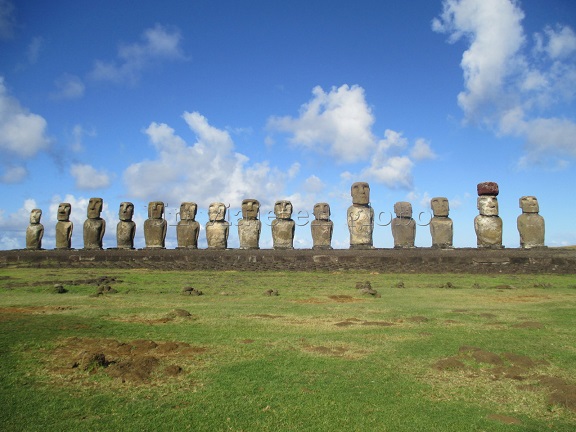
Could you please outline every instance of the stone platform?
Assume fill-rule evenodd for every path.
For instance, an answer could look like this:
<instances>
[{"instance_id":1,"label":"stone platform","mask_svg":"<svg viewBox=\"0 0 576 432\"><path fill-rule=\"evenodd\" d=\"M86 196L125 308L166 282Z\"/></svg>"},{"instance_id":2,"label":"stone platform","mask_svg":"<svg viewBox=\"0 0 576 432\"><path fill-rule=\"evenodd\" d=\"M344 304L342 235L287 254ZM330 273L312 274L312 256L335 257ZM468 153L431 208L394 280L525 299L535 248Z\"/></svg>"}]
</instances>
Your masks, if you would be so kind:
<instances>
[{"instance_id":1,"label":"stone platform","mask_svg":"<svg viewBox=\"0 0 576 432\"><path fill-rule=\"evenodd\" d=\"M384 273L493 273L576 274L576 250L556 248L483 250L474 248L463 248L447 250L423 248L404 250L392 249L354 250L342 249L322 251L305 249L285 250L241 250L237 249L219 250L191 250L175 249L153 250L120 250L116 249L100 250L20 250L0 251L0 268L103 268L120 269L141 268L161 270L268 271L344 271L363 270Z\"/></svg>"}]
</instances>

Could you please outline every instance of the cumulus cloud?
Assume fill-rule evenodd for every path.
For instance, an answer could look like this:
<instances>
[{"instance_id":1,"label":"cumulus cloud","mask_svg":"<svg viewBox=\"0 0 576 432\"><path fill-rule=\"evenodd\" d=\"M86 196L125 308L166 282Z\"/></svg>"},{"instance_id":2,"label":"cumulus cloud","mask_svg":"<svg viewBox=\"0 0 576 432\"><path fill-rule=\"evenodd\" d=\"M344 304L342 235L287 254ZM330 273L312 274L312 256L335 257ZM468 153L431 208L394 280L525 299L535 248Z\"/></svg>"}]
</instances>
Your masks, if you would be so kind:
<instances>
[{"instance_id":1,"label":"cumulus cloud","mask_svg":"<svg viewBox=\"0 0 576 432\"><path fill-rule=\"evenodd\" d=\"M85 85L81 79L78 76L69 74L64 74L56 79L55 83L56 91L52 92L51 95L53 99L76 99L80 98L84 95L85 89Z\"/></svg>"},{"instance_id":2,"label":"cumulus cloud","mask_svg":"<svg viewBox=\"0 0 576 432\"><path fill-rule=\"evenodd\" d=\"M34 199L25 199L21 208L12 213L8 213L4 210L0 208L0 249L17 249L25 247L25 232L29 222L29 215L31 210L38 207Z\"/></svg>"},{"instance_id":3,"label":"cumulus cloud","mask_svg":"<svg viewBox=\"0 0 576 432\"><path fill-rule=\"evenodd\" d=\"M467 121L486 125L500 135L513 135L525 138L527 155L522 160L541 160L542 155L569 156L576 157L576 146L570 143L576 127L574 120L560 116L554 111L562 104L573 102L576 91L576 35L570 27L558 24L554 27L547 26L543 31L533 35L533 42L530 46L522 25L524 14L518 2L511 0L444 0L442 14L432 22L432 30L449 34L449 42L465 39L469 45L463 54L461 64L464 77L464 89L458 96L458 101Z\"/></svg>"},{"instance_id":4,"label":"cumulus cloud","mask_svg":"<svg viewBox=\"0 0 576 432\"><path fill-rule=\"evenodd\" d=\"M13 3L9 0L0 0L0 39L10 39L14 34L14 29L16 25L16 21L14 15L14 7Z\"/></svg>"},{"instance_id":5,"label":"cumulus cloud","mask_svg":"<svg viewBox=\"0 0 576 432\"><path fill-rule=\"evenodd\" d=\"M28 173L27 169L22 166L8 166L4 171L0 177L0 183L10 184L19 183L23 181L27 177Z\"/></svg>"},{"instance_id":6,"label":"cumulus cloud","mask_svg":"<svg viewBox=\"0 0 576 432\"><path fill-rule=\"evenodd\" d=\"M168 28L157 23L154 27L145 30L141 37L142 41L137 43L127 44L121 44L118 49L116 61L96 61L93 69L90 74L93 79L106 81L110 81L116 83L133 83L137 81L142 71L151 65L166 60L180 60L185 59L181 46L182 35L178 29Z\"/></svg>"},{"instance_id":7,"label":"cumulus cloud","mask_svg":"<svg viewBox=\"0 0 576 432\"><path fill-rule=\"evenodd\" d=\"M70 169L70 174L74 177L76 186L78 189L87 190L107 188L111 182L111 176L105 171L100 171L88 164L73 164Z\"/></svg>"},{"instance_id":8,"label":"cumulus cloud","mask_svg":"<svg viewBox=\"0 0 576 432\"><path fill-rule=\"evenodd\" d=\"M23 158L29 158L34 156L40 151L47 148L51 142L45 134L47 123L45 119L39 115L30 112L20 105L19 101L9 95L4 82L4 78L0 76L0 152Z\"/></svg>"},{"instance_id":9,"label":"cumulus cloud","mask_svg":"<svg viewBox=\"0 0 576 432\"><path fill-rule=\"evenodd\" d=\"M96 136L96 131L93 129L88 130L79 124L75 124L71 132L72 140L70 145L70 149L75 153L81 153L84 149L83 138L86 136L92 137Z\"/></svg>"},{"instance_id":10,"label":"cumulus cloud","mask_svg":"<svg viewBox=\"0 0 576 432\"><path fill-rule=\"evenodd\" d=\"M218 201L237 206L247 197L256 197L265 205L270 205L279 194L288 175L270 167L267 162L251 163L248 157L235 151L233 142L228 132L210 125L207 119L198 112L185 112L182 117L195 137L195 143L189 144L165 123L151 123L144 131L156 151L155 159L142 161L131 165L124 171L124 179L129 195L142 200L160 200L171 203L179 203L183 201L194 201L206 208L210 202Z\"/></svg>"}]
</instances>

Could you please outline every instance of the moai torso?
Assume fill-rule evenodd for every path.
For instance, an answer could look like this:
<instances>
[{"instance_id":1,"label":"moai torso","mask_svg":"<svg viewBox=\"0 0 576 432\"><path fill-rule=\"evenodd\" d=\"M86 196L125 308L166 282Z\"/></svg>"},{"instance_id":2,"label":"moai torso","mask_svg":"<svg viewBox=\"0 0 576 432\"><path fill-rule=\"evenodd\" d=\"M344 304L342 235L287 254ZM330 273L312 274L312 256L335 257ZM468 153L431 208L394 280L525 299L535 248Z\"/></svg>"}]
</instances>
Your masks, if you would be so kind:
<instances>
[{"instance_id":1,"label":"moai torso","mask_svg":"<svg viewBox=\"0 0 576 432\"><path fill-rule=\"evenodd\" d=\"M164 203L157 201L155 202L150 202L148 206L148 218L144 223L144 232L146 248L165 248L165 240L167 228L167 221L163 219L164 209Z\"/></svg>"},{"instance_id":2,"label":"moai torso","mask_svg":"<svg viewBox=\"0 0 576 432\"><path fill-rule=\"evenodd\" d=\"M317 203L314 207L315 220L311 224L311 231L313 242L313 249L332 249L331 242L333 231L333 223L330 219L330 206L326 203Z\"/></svg>"},{"instance_id":3,"label":"moai torso","mask_svg":"<svg viewBox=\"0 0 576 432\"><path fill-rule=\"evenodd\" d=\"M525 196L520 199L520 207L523 212L517 219L517 226L520 237L520 246L523 248L545 247L545 225L544 218L538 214L539 210L539 205L536 197L530 196Z\"/></svg>"},{"instance_id":4,"label":"moai torso","mask_svg":"<svg viewBox=\"0 0 576 432\"><path fill-rule=\"evenodd\" d=\"M498 215L498 205L497 198L494 196L487 195L478 197L478 209L480 210L480 214L474 218L474 223L477 240L477 244L478 248L493 248L495 249L502 248L502 239L503 225L502 220Z\"/></svg>"},{"instance_id":5,"label":"moai torso","mask_svg":"<svg viewBox=\"0 0 576 432\"><path fill-rule=\"evenodd\" d=\"M84 249L102 249L103 243L102 244L106 225L105 220L100 217L103 206L103 200L100 198L90 198L87 211L87 217L88 217L84 223L83 229Z\"/></svg>"},{"instance_id":6,"label":"moai torso","mask_svg":"<svg viewBox=\"0 0 576 432\"><path fill-rule=\"evenodd\" d=\"M416 224L412 216L412 208L410 203L406 202L399 202L395 204L394 209L396 216L391 223L391 227L394 240L394 248L414 248L416 229Z\"/></svg>"},{"instance_id":7,"label":"moai torso","mask_svg":"<svg viewBox=\"0 0 576 432\"><path fill-rule=\"evenodd\" d=\"M212 203L209 207L209 221L206 225L206 235L208 247L210 249L226 249L229 232L229 223L225 221L226 211L226 206L222 203Z\"/></svg>"},{"instance_id":8,"label":"moai torso","mask_svg":"<svg viewBox=\"0 0 576 432\"><path fill-rule=\"evenodd\" d=\"M449 204L447 198L443 197L436 197L431 199L431 207L434 215L430 222L430 231L432 239L432 248L452 248L453 244L453 221L448 217L449 211Z\"/></svg>"},{"instance_id":9,"label":"moai torso","mask_svg":"<svg viewBox=\"0 0 576 432\"><path fill-rule=\"evenodd\" d=\"M280 200L275 203L274 211L276 216L271 225L273 244L274 249L293 249L293 243L295 231L295 222L291 219L292 209L292 205L290 201Z\"/></svg>"},{"instance_id":10,"label":"moai torso","mask_svg":"<svg viewBox=\"0 0 576 432\"><path fill-rule=\"evenodd\" d=\"M348 208L347 213L347 222L350 235L350 249L368 249L373 247L374 210L369 204L369 199L370 189L368 183L362 182L355 182L351 188L351 193L353 205Z\"/></svg>"},{"instance_id":11,"label":"moai torso","mask_svg":"<svg viewBox=\"0 0 576 432\"><path fill-rule=\"evenodd\" d=\"M117 239L117 247L120 249L134 249L134 240L136 228L136 224L132 220L134 207L132 203L128 202L124 202L120 204L119 213L119 217L120 221L118 222L116 235Z\"/></svg>"},{"instance_id":12,"label":"moai torso","mask_svg":"<svg viewBox=\"0 0 576 432\"><path fill-rule=\"evenodd\" d=\"M196 249L197 247L200 229L200 224L195 219L197 211L197 207L196 203L190 202L185 202L181 204L180 211L180 220L178 223L176 228L178 248Z\"/></svg>"},{"instance_id":13,"label":"moai torso","mask_svg":"<svg viewBox=\"0 0 576 432\"><path fill-rule=\"evenodd\" d=\"M68 203L61 203L58 208L57 219L58 217L58 222L56 223L55 244L56 249L71 249L71 241L73 230L73 223L69 219L71 211L71 205Z\"/></svg>"},{"instance_id":14,"label":"moai torso","mask_svg":"<svg viewBox=\"0 0 576 432\"><path fill-rule=\"evenodd\" d=\"M242 218L238 222L238 233L240 245L240 249L259 249L259 242L261 231L261 221L257 219L260 205L259 201L254 199L245 199L242 203Z\"/></svg>"},{"instance_id":15,"label":"moai torso","mask_svg":"<svg viewBox=\"0 0 576 432\"><path fill-rule=\"evenodd\" d=\"M32 209L30 216L30 223L26 231L26 249L41 249L43 235L44 233L44 226L40 222L42 211L39 209Z\"/></svg>"}]
</instances>

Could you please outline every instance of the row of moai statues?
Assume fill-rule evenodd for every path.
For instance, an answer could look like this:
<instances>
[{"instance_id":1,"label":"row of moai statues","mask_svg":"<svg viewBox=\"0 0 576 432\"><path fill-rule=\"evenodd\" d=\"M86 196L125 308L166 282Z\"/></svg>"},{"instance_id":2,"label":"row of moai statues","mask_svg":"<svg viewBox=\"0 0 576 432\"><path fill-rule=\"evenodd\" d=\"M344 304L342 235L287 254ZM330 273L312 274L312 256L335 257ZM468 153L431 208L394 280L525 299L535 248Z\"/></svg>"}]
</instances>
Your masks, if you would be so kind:
<instances>
[{"instance_id":1,"label":"row of moai statues","mask_svg":"<svg viewBox=\"0 0 576 432\"><path fill-rule=\"evenodd\" d=\"M351 186L352 205L347 209L347 223L350 235L350 249L373 249L374 211L370 204L370 188L368 183L358 182ZM479 214L474 221L478 248L502 248L502 221L498 214L498 185L492 181L478 184L478 206ZM538 200L532 196L523 196L519 202L522 213L517 220L517 227L520 234L520 247L525 248L544 247L544 219L539 214ZM449 203L446 197L431 198L432 217L429 224L433 248L453 248L453 223L449 216ZM274 207L275 218L271 225L273 249L293 249L296 222L292 218L293 207L290 201L278 200ZM260 203L255 199L245 199L242 203L242 218L238 222L238 235L241 249L258 249L262 225L259 219ZM414 248L417 222L412 218L412 205L408 202L397 202L394 206L395 217L390 221L395 248ZM223 202L211 203L208 210L209 220L205 227L208 249L227 249L230 224L226 219L227 208ZM183 202L180 207L180 220L176 227L178 249L197 249L201 225L196 221L197 205L193 202ZM153 201L148 204L148 218L144 223L145 246L150 249L164 248L168 224L164 216L165 207L162 201ZM84 249L102 249L106 223L100 216L104 201L100 198L91 198L88 205L87 217L83 227ZM314 207L314 219L310 225L314 249L331 249L333 229L329 203L317 203ZM116 235L118 249L134 249L136 225L133 220L134 204L124 201L120 206ZM71 249L73 224L70 220L71 207L70 203L61 203L58 208L56 230L56 249ZM40 221L42 211L34 208L30 215L30 224L26 232L26 248L40 250L44 229Z\"/></svg>"}]
</instances>

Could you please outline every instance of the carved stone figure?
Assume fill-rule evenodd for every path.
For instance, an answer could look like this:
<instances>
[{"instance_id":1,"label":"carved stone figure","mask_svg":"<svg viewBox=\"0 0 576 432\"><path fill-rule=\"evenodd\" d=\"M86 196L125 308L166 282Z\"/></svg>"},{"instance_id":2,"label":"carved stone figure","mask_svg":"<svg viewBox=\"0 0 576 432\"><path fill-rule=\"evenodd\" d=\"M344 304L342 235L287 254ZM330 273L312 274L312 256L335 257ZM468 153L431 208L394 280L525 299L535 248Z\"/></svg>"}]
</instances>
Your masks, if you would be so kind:
<instances>
[{"instance_id":1,"label":"carved stone figure","mask_svg":"<svg viewBox=\"0 0 576 432\"><path fill-rule=\"evenodd\" d=\"M40 223L42 212L40 208L31 210L29 221L30 223L26 231L26 249L41 249L43 235L44 233L44 226Z\"/></svg>"},{"instance_id":2,"label":"carved stone figure","mask_svg":"<svg viewBox=\"0 0 576 432\"><path fill-rule=\"evenodd\" d=\"M103 202L102 198L90 198L87 210L87 217L83 227L84 249L102 249L103 239L105 232L106 225L105 220L100 217L103 207Z\"/></svg>"},{"instance_id":3,"label":"carved stone figure","mask_svg":"<svg viewBox=\"0 0 576 432\"><path fill-rule=\"evenodd\" d=\"M394 248L414 248L416 229L416 224L412 216L412 207L410 202L397 202L394 206L394 211L396 216L391 223L392 234L394 239Z\"/></svg>"},{"instance_id":4,"label":"carved stone figure","mask_svg":"<svg viewBox=\"0 0 576 432\"><path fill-rule=\"evenodd\" d=\"M55 239L56 243L55 245L56 249L71 249L71 241L73 229L73 223L69 220L71 211L71 203L60 203L58 208L57 217L58 222L56 224L56 235Z\"/></svg>"},{"instance_id":5,"label":"carved stone figure","mask_svg":"<svg viewBox=\"0 0 576 432\"><path fill-rule=\"evenodd\" d=\"M179 248L197 249L198 241L200 230L200 224L195 219L197 212L197 204L193 202L182 202L180 208L180 220L178 223L176 228L178 249Z\"/></svg>"},{"instance_id":6,"label":"carved stone figure","mask_svg":"<svg viewBox=\"0 0 576 432\"><path fill-rule=\"evenodd\" d=\"M477 239L477 244L478 248L488 248L497 249L502 248L502 226L503 228L502 220L498 215L498 202L496 196L488 195L478 196L477 203L477 207L480 214L474 218L474 223Z\"/></svg>"},{"instance_id":7,"label":"carved stone figure","mask_svg":"<svg viewBox=\"0 0 576 432\"><path fill-rule=\"evenodd\" d=\"M519 205L522 210L522 214L517 217L517 226L520 236L520 246L523 248L528 248L545 247L544 243L545 231L545 225L544 218L539 214L539 206L537 198L533 196L522 196L519 201Z\"/></svg>"},{"instance_id":8,"label":"carved stone figure","mask_svg":"<svg viewBox=\"0 0 576 432\"><path fill-rule=\"evenodd\" d=\"M430 231L432 238L432 248L453 248L453 221L448 217L449 211L449 203L447 198L443 197L436 197L431 199L431 206L433 213L433 217L430 222Z\"/></svg>"},{"instance_id":9,"label":"carved stone figure","mask_svg":"<svg viewBox=\"0 0 576 432\"><path fill-rule=\"evenodd\" d=\"M132 220L134 209L133 203L129 202L121 202L119 209L119 221L117 225L117 247L120 249L134 249L134 240L136 229L136 224Z\"/></svg>"},{"instance_id":10,"label":"carved stone figure","mask_svg":"<svg viewBox=\"0 0 576 432\"><path fill-rule=\"evenodd\" d=\"M242 201L242 218L238 222L238 232L240 244L240 249L259 249L259 242L261 230L261 222L258 218L260 204L258 200L254 199L246 199Z\"/></svg>"},{"instance_id":11,"label":"carved stone figure","mask_svg":"<svg viewBox=\"0 0 576 432\"><path fill-rule=\"evenodd\" d=\"M226 213L226 205L220 202L210 203L209 210L209 220L206 225L206 236L209 249L227 249L227 242L229 234L229 222L225 221Z\"/></svg>"},{"instance_id":12,"label":"carved stone figure","mask_svg":"<svg viewBox=\"0 0 576 432\"><path fill-rule=\"evenodd\" d=\"M348 208L347 213L347 222L350 235L350 249L373 249L373 241L372 237L374 225L374 209L369 205L370 201L370 188L368 183L364 182L355 182L351 187L351 193L353 205Z\"/></svg>"},{"instance_id":13,"label":"carved stone figure","mask_svg":"<svg viewBox=\"0 0 576 432\"><path fill-rule=\"evenodd\" d=\"M163 218L164 212L164 203L160 201L149 202L148 209L148 218L144 223L144 235L146 248L165 248L165 240L167 229L167 221Z\"/></svg>"},{"instance_id":14,"label":"carved stone figure","mask_svg":"<svg viewBox=\"0 0 576 432\"><path fill-rule=\"evenodd\" d=\"M275 202L274 211L276 217L271 223L272 231L273 245L274 249L293 249L293 243L295 231L295 222L291 218L293 208L291 202L286 200L279 200Z\"/></svg>"},{"instance_id":15,"label":"carved stone figure","mask_svg":"<svg viewBox=\"0 0 576 432\"><path fill-rule=\"evenodd\" d=\"M330 211L330 207L328 203L318 203L314 205L314 212L315 220L311 222L311 231L313 242L313 249L332 249L331 242L333 231L333 223L330 219L331 212Z\"/></svg>"}]
</instances>

